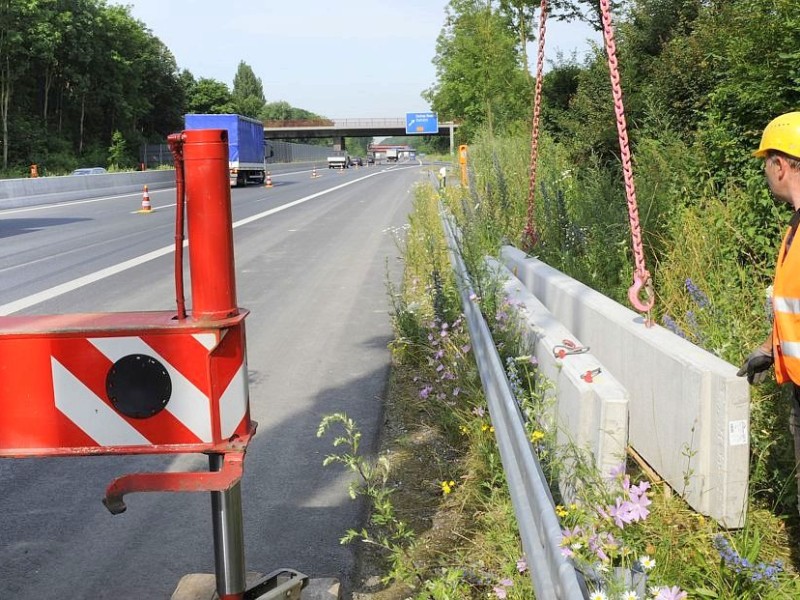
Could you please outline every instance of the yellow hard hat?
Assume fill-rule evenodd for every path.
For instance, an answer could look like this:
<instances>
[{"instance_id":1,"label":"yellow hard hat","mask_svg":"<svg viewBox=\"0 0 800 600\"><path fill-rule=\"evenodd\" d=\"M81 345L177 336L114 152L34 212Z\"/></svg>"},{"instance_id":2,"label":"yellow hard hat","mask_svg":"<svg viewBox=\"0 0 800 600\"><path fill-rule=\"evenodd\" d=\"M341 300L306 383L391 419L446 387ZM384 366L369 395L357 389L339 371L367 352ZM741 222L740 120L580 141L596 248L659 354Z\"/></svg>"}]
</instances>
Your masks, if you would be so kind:
<instances>
[{"instance_id":1,"label":"yellow hard hat","mask_svg":"<svg viewBox=\"0 0 800 600\"><path fill-rule=\"evenodd\" d=\"M774 150L779 151L794 157L800 158L800 112L790 112L777 117L770 122L764 130L758 150L754 151L753 156L763 158L769 150Z\"/></svg>"}]
</instances>

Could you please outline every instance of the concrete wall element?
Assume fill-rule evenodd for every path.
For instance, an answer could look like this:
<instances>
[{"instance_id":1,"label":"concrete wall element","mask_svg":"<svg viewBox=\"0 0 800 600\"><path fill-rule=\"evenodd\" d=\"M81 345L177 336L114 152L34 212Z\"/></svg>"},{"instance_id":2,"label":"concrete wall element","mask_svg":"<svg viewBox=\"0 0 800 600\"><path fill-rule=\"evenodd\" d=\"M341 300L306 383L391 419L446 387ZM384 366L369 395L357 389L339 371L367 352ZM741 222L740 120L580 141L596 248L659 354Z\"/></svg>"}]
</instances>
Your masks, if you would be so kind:
<instances>
[{"instance_id":1,"label":"concrete wall element","mask_svg":"<svg viewBox=\"0 0 800 600\"><path fill-rule=\"evenodd\" d=\"M628 392L600 362L595 355L589 352L557 358L554 351L565 339L582 346L581 342L507 269L495 260L488 259L489 271L496 274L506 296L516 308L520 324L528 345L537 360L540 373L554 385L546 394L554 400L552 419L556 421L558 445L570 443L582 449L591 451L595 465L602 474L607 475L624 462L628 439ZM601 372L588 383L581 377L588 372L599 368Z\"/></svg>"},{"instance_id":2,"label":"concrete wall element","mask_svg":"<svg viewBox=\"0 0 800 600\"><path fill-rule=\"evenodd\" d=\"M561 322L592 348L593 353L607 366L629 391L629 440L634 449L696 510L729 528L743 527L746 514L749 467L749 392L747 380L735 376L736 367L659 326L645 327L641 316L564 274L510 246L502 248L502 261L554 315Z\"/></svg>"},{"instance_id":3,"label":"concrete wall element","mask_svg":"<svg viewBox=\"0 0 800 600\"><path fill-rule=\"evenodd\" d=\"M152 189L168 188L175 185L175 170L154 171L113 173L94 175L45 177L0 180L0 208L10 208L50 203L56 199L61 202L105 195L125 194L142 191L145 184Z\"/></svg>"}]
</instances>

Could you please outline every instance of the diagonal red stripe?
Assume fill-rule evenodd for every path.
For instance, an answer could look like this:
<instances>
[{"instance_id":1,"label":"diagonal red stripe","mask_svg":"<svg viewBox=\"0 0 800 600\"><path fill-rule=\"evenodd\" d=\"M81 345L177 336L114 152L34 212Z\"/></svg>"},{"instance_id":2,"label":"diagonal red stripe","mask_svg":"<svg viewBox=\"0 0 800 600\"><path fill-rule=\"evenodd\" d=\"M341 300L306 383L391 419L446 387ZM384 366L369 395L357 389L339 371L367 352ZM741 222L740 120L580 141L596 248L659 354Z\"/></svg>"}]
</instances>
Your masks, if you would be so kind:
<instances>
[{"instance_id":1,"label":"diagonal red stripe","mask_svg":"<svg viewBox=\"0 0 800 600\"><path fill-rule=\"evenodd\" d=\"M181 334L151 335L144 335L140 338L167 361L205 395L209 395L209 387L207 366L209 358L209 350L190 334L183 333Z\"/></svg>"},{"instance_id":2,"label":"diagonal red stripe","mask_svg":"<svg viewBox=\"0 0 800 600\"><path fill-rule=\"evenodd\" d=\"M106 376L113 363L85 338L59 338L52 341L52 355L73 375L85 385L104 402L113 409L113 405L106 395ZM138 431L154 445L181 444L190 444L203 443L187 427L165 409L153 416L145 419L133 419L118 412L116 413Z\"/></svg>"}]
</instances>

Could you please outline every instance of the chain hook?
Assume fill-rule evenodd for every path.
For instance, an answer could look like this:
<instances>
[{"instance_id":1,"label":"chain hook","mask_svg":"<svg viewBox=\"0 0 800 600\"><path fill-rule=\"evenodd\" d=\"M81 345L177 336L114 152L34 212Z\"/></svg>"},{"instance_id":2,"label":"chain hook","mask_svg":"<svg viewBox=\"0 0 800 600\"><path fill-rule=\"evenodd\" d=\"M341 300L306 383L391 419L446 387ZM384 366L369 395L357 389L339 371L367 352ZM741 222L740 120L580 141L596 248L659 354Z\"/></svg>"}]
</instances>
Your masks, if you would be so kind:
<instances>
[{"instance_id":1,"label":"chain hook","mask_svg":"<svg viewBox=\"0 0 800 600\"><path fill-rule=\"evenodd\" d=\"M628 291L628 298L632 305L640 312L649 313L654 305L654 295L652 281L648 273L644 281L640 275L634 275L634 280L633 284ZM644 298L640 295L644 292Z\"/></svg>"}]
</instances>

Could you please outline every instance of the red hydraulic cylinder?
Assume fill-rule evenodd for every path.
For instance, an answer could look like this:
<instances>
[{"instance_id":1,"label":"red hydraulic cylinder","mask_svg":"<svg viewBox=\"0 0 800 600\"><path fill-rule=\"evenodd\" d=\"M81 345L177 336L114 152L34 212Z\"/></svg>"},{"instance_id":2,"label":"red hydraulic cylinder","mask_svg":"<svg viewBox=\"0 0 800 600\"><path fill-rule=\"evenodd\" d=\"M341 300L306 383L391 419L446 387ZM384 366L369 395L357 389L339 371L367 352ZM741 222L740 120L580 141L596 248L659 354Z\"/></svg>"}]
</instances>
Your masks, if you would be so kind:
<instances>
[{"instance_id":1,"label":"red hydraulic cylinder","mask_svg":"<svg viewBox=\"0 0 800 600\"><path fill-rule=\"evenodd\" d=\"M192 299L192 319L197 320L219 320L238 314L236 294L228 152L227 130L208 129L204 130L187 130L182 133L189 253Z\"/></svg>"}]
</instances>

